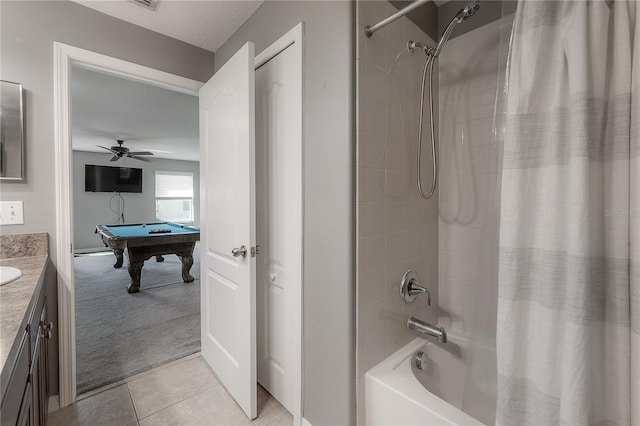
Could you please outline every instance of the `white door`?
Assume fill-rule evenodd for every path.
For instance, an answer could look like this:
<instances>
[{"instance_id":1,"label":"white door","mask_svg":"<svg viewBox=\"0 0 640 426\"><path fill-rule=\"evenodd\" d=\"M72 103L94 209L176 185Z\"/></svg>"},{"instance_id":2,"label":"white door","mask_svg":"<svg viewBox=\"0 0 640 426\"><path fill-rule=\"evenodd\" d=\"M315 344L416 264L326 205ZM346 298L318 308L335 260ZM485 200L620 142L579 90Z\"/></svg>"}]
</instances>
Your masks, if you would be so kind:
<instances>
[{"instance_id":1,"label":"white door","mask_svg":"<svg viewBox=\"0 0 640 426\"><path fill-rule=\"evenodd\" d=\"M297 287L301 286L302 241L301 236L301 145L298 115L300 106L298 55L295 49L290 46L273 57L256 70L256 117L257 227L258 243L262 248L257 267L257 293L258 381L291 412L296 412L296 368L295 357L299 350L296 346L297 310L299 306Z\"/></svg>"},{"instance_id":2,"label":"white door","mask_svg":"<svg viewBox=\"0 0 640 426\"><path fill-rule=\"evenodd\" d=\"M257 407L255 286L256 282L256 261L250 249L255 246L255 92L254 46L248 42L200 89L201 203L201 334L202 356L250 419L257 417Z\"/></svg>"}]
</instances>

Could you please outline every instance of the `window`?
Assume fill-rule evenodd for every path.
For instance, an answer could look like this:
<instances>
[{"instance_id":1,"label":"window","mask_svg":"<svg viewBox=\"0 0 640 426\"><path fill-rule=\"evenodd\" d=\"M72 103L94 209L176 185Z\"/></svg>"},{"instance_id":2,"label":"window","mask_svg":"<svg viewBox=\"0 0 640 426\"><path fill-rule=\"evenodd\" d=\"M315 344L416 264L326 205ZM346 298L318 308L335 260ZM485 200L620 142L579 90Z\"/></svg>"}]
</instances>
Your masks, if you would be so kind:
<instances>
[{"instance_id":1,"label":"window","mask_svg":"<svg viewBox=\"0 0 640 426\"><path fill-rule=\"evenodd\" d=\"M156 219L161 221L182 222L194 222L193 203L193 173L188 173L155 171L156 215Z\"/></svg>"}]
</instances>

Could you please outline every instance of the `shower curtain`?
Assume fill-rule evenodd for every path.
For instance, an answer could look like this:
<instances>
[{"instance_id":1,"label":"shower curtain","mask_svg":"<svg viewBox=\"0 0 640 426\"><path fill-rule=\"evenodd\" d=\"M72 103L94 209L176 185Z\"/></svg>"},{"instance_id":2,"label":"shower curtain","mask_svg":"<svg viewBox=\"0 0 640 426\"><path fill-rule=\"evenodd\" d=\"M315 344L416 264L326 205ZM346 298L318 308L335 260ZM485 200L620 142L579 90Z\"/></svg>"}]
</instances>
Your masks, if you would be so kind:
<instances>
[{"instance_id":1,"label":"shower curtain","mask_svg":"<svg viewBox=\"0 0 640 426\"><path fill-rule=\"evenodd\" d=\"M515 18L510 57L501 200L498 322L498 380L497 423L504 425L640 425L640 3L632 0L608 1L519 1Z\"/></svg>"}]
</instances>

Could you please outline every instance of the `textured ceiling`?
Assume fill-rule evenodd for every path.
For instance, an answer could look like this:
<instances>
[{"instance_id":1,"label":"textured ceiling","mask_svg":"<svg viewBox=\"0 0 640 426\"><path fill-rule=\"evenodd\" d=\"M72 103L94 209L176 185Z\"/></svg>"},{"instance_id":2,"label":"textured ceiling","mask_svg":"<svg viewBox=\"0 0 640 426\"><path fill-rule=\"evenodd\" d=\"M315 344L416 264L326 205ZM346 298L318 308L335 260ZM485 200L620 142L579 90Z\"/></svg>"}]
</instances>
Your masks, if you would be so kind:
<instances>
[{"instance_id":1,"label":"textured ceiling","mask_svg":"<svg viewBox=\"0 0 640 426\"><path fill-rule=\"evenodd\" d=\"M134 151L152 151L155 158L199 161L199 114L197 97L172 91L142 83L74 67L72 71L71 82L72 118L72 146L74 150L104 153L106 157L109 153L95 145L109 147L116 144L115 139L125 139L124 146Z\"/></svg>"},{"instance_id":2,"label":"textured ceiling","mask_svg":"<svg viewBox=\"0 0 640 426\"><path fill-rule=\"evenodd\" d=\"M217 50L264 1L237 0L233 1L205 0L196 1L184 0L160 0L154 12L127 0L72 0L78 3L95 10L156 32L161 33L199 47L212 51Z\"/></svg>"}]
</instances>

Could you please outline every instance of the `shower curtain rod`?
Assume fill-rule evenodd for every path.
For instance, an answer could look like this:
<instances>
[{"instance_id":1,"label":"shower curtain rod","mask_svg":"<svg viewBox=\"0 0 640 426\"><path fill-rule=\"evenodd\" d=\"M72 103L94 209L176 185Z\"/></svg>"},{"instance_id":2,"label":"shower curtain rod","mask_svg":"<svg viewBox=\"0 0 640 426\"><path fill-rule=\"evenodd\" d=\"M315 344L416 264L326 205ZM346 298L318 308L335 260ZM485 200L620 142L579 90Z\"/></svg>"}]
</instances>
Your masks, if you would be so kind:
<instances>
[{"instance_id":1,"label":"shower curtain rod","mask_svg":"<svg viewBox=\"0 0 640 426\"><path fill-rule=\"evenodd\" d=\"M412 3L404 8L386 18L378 23L374 25L365 27L365 33L367 37L370 37L378 30L400 18L418 7L432 0L417 0Z\"/></svg>"}]
</instances>

